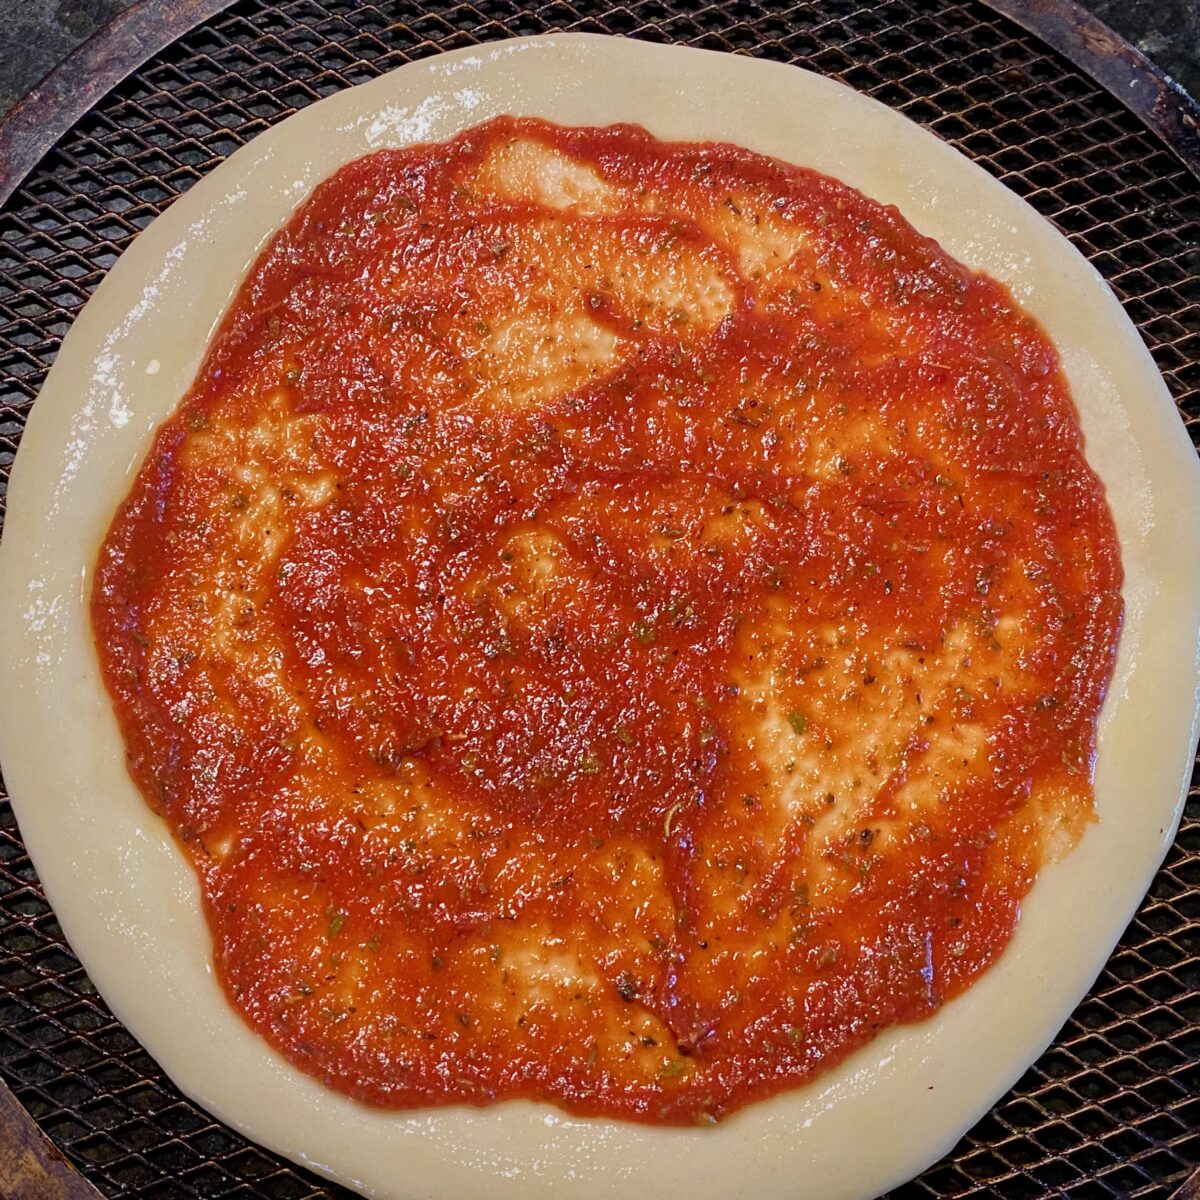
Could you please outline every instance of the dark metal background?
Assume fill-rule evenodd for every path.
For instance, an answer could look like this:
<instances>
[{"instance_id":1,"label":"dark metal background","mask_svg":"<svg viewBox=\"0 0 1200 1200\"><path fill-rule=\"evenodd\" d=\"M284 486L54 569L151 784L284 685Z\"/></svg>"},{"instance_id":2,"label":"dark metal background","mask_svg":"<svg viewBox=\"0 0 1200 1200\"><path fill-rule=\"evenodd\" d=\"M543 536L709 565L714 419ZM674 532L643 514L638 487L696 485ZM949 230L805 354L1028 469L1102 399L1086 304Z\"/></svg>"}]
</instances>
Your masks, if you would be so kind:
<instances>
[{"instance_id":1,"label":"dark metal background","mask_svg":"<svg viewBox=\"0 0 1200 1200\"><path fill-rule=\"evenodd\" d=\"M157 53L73 125L0 209L0 491L4 486L26 414L69 323L132 237L193 182L255 133L318 98L414 58L484 40L567 27L669 40L799 63L872 94L948 139L1052 219L1109 280L1144 336L1196 440L1200 430L1200 188L1179 158L1087 75L1016 24L975 0L724 0L630 0L616 7L574 1L242 0ZM1194 782L1180 834L1149 895L1098 982L1052 1047L947 1159L891 1198L1165 1197L1200 1163L1200 788ZM183 1098L95 995L44 900L7 803L0 800L0 1075L58 1146L105 1195L113 1197L326 1200L348 1196L238 1137Z\"/></svg>"}]
</instances>

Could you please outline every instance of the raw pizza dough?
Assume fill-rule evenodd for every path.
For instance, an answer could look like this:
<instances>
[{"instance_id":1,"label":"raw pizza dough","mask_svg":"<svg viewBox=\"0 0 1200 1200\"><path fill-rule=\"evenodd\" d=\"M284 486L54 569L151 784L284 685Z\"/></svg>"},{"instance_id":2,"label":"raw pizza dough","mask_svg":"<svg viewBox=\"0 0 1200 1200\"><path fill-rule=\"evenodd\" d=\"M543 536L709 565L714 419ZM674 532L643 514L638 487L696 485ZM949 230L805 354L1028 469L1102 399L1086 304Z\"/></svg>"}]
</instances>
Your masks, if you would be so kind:
<instances>
[{"instance_id":1,"label":"raw pizza dough","mask_svg":"<svg viewBox=\"0 0 1200 1200\"><path fill-rule=\"evenodd\" d=\"M589 35L550 35L439 55L323 101L257 138L175 203L122 257L70 331L30 419L15 471L0 564L0 618L11 650L0 666L0 754L24 837L66 934L109 1005L189 1096L252 1139L372 1197L595 1196L650 1192L665 1197L869 1197L910 1177L947 1150L1044 1048L1088 987L1132 914L1173 835L1194 754L1200 581L1200 469L1167 391L1131 324L1099 277L1048 223L964 157L897 114L841 85L792 67L721 54ZM258 251L314 186L347 161L386 146L437 140L504 112L541 116L564 125L642 124L659 138L725 140L832 175L900 211L956 258L1005 282L1057 344L1081 415L1089 460L1106 485L1124 555L1126 620L1117 668L1100 726L1096 786L1099 821L1065 861L1045 871L1030 895L1016 935L998 964L964 995L923 1024L891 1030L809 1086L744 1110L711 1130L667 1129L569 1117L550 1107L520 1101L482 1110L373 1111L333 1093L275 1056L230 1008L212 974L194 875L125 773L123 748L94 657L86 604L96 549L158 425L188 388L223 310Z\"/></svg>"}]
</instances>

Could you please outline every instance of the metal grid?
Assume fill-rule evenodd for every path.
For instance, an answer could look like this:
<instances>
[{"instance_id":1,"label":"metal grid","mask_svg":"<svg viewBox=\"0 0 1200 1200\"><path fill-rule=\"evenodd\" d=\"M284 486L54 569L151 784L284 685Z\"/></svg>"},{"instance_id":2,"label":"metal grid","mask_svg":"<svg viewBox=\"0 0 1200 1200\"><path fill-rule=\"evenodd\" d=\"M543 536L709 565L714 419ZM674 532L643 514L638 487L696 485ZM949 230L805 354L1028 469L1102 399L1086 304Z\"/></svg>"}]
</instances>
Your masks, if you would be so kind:
<instances>
[{"instance_id":1,"label":"metal grid","mask_svg":"<svg viewBox=\"0 0 1200 1200\"><path fill-rule=\"evenodd\" d=\"M408 0L246 0L174 43L121 85L61 140L0 213L0 490L26 415L66 328L121 251L174 197L251 136L305 104L412 59L479 41L564 28L629 34L801 63L875 96L948 139L1052 219L1110 280L1153 352L1196 440L1200 435L1200 195L1195 178L1118 103L1065 61L974 0L814 0L797 4L766 0L633 0L612 9L582 0L439 2ZM948 1158L890 1196L895 1200L929 1197L1145 1197L1166 1195L1200 1160L1200 787L1194 779L1183 826L1162 872L1103 975L1053 1046ZM248 1143L184 1100L102 1003L63 940L4 802L0 802L0 1073L50 1137L104 1194L112 1197L325 1200L349 1196Z\"/></svg>"}]
</instances>

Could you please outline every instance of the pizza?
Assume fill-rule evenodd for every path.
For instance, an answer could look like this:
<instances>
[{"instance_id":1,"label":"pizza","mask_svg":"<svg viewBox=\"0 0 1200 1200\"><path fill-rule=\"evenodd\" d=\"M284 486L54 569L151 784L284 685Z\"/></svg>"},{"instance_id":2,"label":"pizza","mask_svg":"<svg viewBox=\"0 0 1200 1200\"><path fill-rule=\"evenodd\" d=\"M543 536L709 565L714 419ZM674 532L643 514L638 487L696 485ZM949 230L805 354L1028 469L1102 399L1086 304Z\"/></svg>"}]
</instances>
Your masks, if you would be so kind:
<instances>
[{"instance_id":1,"label":"pizza","mask_svg":"<svg viewBox=\"0 0 1200 1200\"><path fill-rule=\"evenodd\" d=\"M68 934L109 1003L189 1094L258 1140L374 1195L603 1193L614 1179L672 1194L785 1194L801 1170L816 1195L875 1195L932 1160L1037 1055L1099 966L1167 843L1187 765L1198 581L1162 520L1197 490L1191 448L1134 331L1080 258L1029 210L928 135L838 85L774 64L609 39L566 37L512 43L423 62L298 114L200 183L128 251L68 338L21 447L4 544L3 612L22 615L24 704L0 706L0 749L25 836ZM864 1154L845 1154L864 1122L891 1129ZM64 721L74 734L69 755L49 749Z\"/></svg>"},{"instance_id":2,"label":"pizza","mask_svg":"<svg viewBox=\"0 0 1200 1200\"><path fill-rule=\"evenodd\" d=\"M1001 951L1040 863L1071 846L1090 816L1095 724L1114 661L1121 607L1117 538L1052 345L1003 288L956 263L897 214L830 179L725 145L659 142L633 126L580 129L503 116L444 143L380 152L349 164L318 189L254 264L181 408L161 430L101 549L91 599L97 645L139 787L172 829L200 877L218 972L234 1006L296 1065L360 1100L407 1106L534 1097L590 1114L692 1124L810 1078L892 1023L923 1018L968 985Z\"/></svg>"}]
</instances>

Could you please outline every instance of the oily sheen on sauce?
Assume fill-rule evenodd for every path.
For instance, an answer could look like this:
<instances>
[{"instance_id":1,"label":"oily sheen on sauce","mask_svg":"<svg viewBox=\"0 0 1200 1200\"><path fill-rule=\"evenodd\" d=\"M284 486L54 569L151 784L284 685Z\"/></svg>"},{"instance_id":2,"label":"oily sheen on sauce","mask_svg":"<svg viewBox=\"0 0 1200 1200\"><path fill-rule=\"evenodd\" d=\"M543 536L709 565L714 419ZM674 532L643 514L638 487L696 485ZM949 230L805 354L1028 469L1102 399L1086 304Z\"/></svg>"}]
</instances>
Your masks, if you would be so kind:
<instances>
[{"instance_id":1,"label":"oily sheen on sauce","mask_svg":"<svg viewBox=\"0 0 1200 1200\"><path fill-rule=\"evenodd\" d=\"M1121 562L1102 487L1084 460L1074 408L1049 341L1000 286L961 267L898 215L833 180L726 145L660 143L637 128L573 129L502 117L444 144L380 152L346 166L317 190L259 258L226 317L194 386L159 434L100 551L91 606L97 645L136 781L198 872L221 983L244 1018L296 1065L365 1102L404 1107L534 1096L586 1113L667 1123L704 1122L812 1077L893 1023L919 1020L961 991L1002 951L1039 866L1070 848L1091 817L1093 736L1121 625Z\"/></svg>"}]
</instances>

